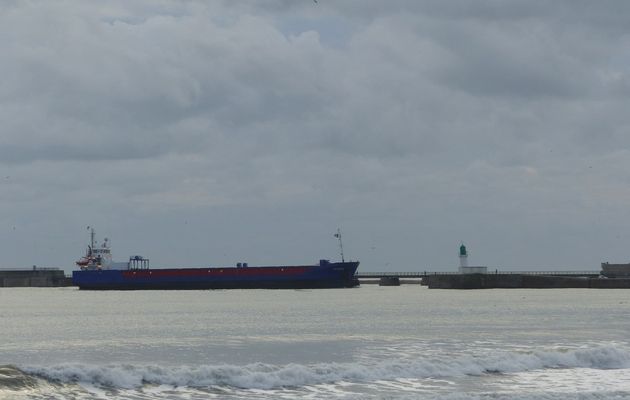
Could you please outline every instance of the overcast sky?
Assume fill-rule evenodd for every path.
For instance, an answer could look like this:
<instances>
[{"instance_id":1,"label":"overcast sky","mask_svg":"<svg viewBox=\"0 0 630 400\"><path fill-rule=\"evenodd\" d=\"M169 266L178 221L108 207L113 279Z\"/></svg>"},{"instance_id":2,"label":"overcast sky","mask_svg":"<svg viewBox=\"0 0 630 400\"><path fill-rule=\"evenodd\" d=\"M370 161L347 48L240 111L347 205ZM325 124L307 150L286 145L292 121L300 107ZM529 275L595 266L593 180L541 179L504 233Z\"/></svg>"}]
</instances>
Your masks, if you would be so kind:
<instances>
[{"instance_id":1,"label":"overcast sky","mask_svg":"<svg viewBox=\"0 0 630 400\"><path fill-rule=\"evenodd\" d=\"M95 227L99 238L110 237L116 261L137 253L149 258L154 266L315 263L321 258L339 259L335 230L342 228L346 258L359 259L364 271L415 271L456 269L459 243L467 243L471 264L510 269L598 269L600 261L630 262L630 1L375 0L65 1L3 1L0 7L0 267L56 266L70 270L88 242L87 225Z\"/></svg>"}]
</instances>

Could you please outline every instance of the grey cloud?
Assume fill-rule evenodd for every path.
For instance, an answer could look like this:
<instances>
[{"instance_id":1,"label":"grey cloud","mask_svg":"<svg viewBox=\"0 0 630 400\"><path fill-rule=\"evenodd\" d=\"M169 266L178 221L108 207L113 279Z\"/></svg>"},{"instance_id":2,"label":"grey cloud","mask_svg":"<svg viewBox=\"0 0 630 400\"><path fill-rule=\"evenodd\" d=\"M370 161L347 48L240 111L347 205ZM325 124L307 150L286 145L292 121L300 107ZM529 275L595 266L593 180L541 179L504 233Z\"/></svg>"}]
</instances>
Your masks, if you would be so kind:
<instances>
[{"instance_id":1,"label":"grey cloud","mask_svg":"<svg viewBox=\"0 0 630 400\"><path fill-rule=\"evenodd\" d=\"M262 247L295 239L294 231L303 233L308 244L299 244L286 256L282 244L264 251L266 260L297 259L335 248L319 236L330 227L345 225L367 269L390 268L408 269L453 263L450 246L470 237L477 249L495 242L520 251L525 241L538 248L525 262L563 264L582 260L561 258L549 244L555 234L570 232L583 247L590 248L589 263L595 265L601 254L622 255L606 238L622 229L617 217L624 212L628 141L628 29L624 24L625 2L559 2L323 1L163 2L16 2L0 7L0 34L5 38L0 72L5 78L0 84L0 168L6 179L0 187L1 217L21 229L0 232L8 247L19 249L38 231L55 232L64 250L44 246L28 249L35 260L61 264L81 245L76 228L90 223L125 242L136 236L151 258L167 263L185 260L193 264L206 261L207 252L260 257ZM488 250L479 262L509 263L506 252ZM153 245L165 229L175 252ZM601 222L602 239L594 241L589 233L595 220ZM368 251L376 240L386 253ZM250 248L241 242L245 225ZM122 256L133 247L121 242ZM19 262L17 254L6 259Z\"/></svg>"}]
</instances>

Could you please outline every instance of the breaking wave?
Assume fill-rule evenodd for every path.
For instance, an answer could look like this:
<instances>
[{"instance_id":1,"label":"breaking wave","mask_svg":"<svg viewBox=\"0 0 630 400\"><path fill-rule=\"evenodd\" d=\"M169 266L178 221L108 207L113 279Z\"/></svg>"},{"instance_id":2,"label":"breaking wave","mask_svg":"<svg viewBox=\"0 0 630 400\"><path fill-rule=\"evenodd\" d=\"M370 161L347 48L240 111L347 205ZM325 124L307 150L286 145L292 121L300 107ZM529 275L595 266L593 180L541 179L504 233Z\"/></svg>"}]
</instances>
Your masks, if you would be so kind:
<instances>
[{"instance_id":1,"label":"breaking wave","mask_svg":"<svg viewBox=\"0 0 630 400\"><path fill-rule=\"evenodd\" d=\"M451 378L489 374L504 374L551 368L630 369L630 351L612 346L603 346L586 349L558 350L523 352L499 352L485 356L466 356L443 359L392 360L369 363L326 363L306 365L297 364L277 365L266 364L181 366L176 367L128 365L93 365L72 363L49 366L25 366L18 368L7 366L0 368L0 388L9 386L34 385L33 379L42 379L53 384L84 384L110 388L133 389L148 385L166 385L176 387L230 387L244 389L272 389L340 382L371 382L381 380L436 378Z\"/></svg>"}]
</instances>

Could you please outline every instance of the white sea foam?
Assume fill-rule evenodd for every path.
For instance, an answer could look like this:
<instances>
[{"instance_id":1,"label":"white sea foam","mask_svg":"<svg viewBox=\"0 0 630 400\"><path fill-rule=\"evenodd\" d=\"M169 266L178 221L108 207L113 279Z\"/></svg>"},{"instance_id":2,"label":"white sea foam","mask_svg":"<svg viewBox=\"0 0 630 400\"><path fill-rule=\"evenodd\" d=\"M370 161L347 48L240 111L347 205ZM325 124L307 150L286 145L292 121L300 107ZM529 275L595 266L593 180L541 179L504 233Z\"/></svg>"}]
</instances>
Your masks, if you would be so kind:
<instances>
[{"instance_id":1,"label":"white sea foam","mask_svg":"<svg viewBox=\"0 0 630 400\"><path fill-rule=\"evenodd\" d=\"M446 359L412 359L379 361L371 363L324 363L308 365L290 364L280 366L267 364L182 366L176 367L153 366L64 364L43 367L31 366L21 367L25 373L63 383L75 383L127 389L137 388L146 385L168 385L180 387L211 387L226 386L251 389L269 389L285 387L297 387L334 382L367 382L411 378L419 379L432 377L449 378L492 373L514 373L549 368L630 369L630 351L624 348L608 346L581 349L522 352L499 352L482 357L465 356Z\"/></svg>"}]
</instances>

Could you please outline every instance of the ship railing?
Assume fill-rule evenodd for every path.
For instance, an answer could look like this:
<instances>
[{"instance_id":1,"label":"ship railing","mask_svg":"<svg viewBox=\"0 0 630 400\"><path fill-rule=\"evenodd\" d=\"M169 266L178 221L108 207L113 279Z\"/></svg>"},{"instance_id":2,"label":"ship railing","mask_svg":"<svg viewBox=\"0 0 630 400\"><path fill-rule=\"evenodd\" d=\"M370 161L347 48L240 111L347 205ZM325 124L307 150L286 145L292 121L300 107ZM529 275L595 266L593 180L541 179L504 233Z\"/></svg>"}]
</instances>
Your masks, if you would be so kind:
<instances>
[{"instance_id":1,"label":"ship railing","mask_svg":"<svg viewBox=\"0 0 630 400\"><path fill-rule=\"evenodd\" d=\"M580 270L566 271L568 270L544 271L539 270L537 271L503 271L495 269L496 270L488 270L486 274L502 274L525 275L540 275L579 276L598 275L602 272L599 270Z\"/></svg>"}]
</instances>

